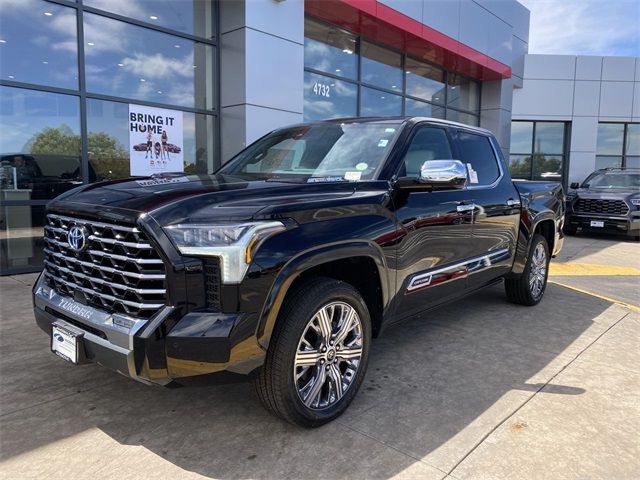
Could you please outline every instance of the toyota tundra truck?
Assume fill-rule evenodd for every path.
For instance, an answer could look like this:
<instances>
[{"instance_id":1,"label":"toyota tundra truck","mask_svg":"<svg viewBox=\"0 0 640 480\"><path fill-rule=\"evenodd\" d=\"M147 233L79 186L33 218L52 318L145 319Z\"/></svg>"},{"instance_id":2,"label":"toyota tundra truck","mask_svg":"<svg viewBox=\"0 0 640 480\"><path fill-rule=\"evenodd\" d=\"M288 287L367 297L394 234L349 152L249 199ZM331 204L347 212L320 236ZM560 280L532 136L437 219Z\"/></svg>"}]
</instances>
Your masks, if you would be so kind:
<instances>
[{"instance_id":1,"label":"toyota tundra truck","mask_svg":"<svg viewBox=\"0 0 640 480\"><path fill-rule=\"evenodd\" d=\"M546 289L549 261L562 247L565 200L561 185L550 182L512 182L499 144L489 131L434 118L344 118L280 128L260 138L211 175L187 176L176 172L80 186L51 201L46 210L44 269L33 289L36 324L49 335L51 351L74 365L93 361L146 384L171 385L238 375L251 380L263 405L275 415L300 426L315 427L337 418L349 406L363 381L373 340L390 325L408 317L430 318L432 309L502 281L509 301L530 307L540 302Z\"/></svg>"}]
</instances>

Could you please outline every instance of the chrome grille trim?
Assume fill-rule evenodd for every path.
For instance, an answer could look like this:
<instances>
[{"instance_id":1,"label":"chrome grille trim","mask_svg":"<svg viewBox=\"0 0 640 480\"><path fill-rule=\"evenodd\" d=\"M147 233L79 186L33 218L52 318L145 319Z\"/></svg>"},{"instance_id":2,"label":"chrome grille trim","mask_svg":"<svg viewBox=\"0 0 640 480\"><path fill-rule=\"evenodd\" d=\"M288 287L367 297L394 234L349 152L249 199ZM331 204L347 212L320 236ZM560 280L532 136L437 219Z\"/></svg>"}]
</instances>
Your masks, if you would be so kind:
<instances>
[{"instance_id":1,"label":"chrome grille trim","mask_svg":"<svg viewBox=\"0 0 640 480\"><path fill-rule=\"evenodd\" d=\"M139 289L107 281L81 273L72 270L58 265L45 259L44 264L52 267L75 278L79 278L102 285L108 285L116 289L121 290L129 291L141 294L165 294L167 289Z\"/></svg>"},{"instance_id":2,"label":"chrome grille trim","mask_svg":"<svg viewBox=\"0 0 640 480\"><path fill-rule=\"evenodd\" d=\"M136 227L127 227L115 224L105 223L92 220L73 218L65 216L54 214L48 214L47 217L53 219L55 219L70 223L80 223L84 225L91 225L95 226L99 228L109 228L115 230L119 230L134 233L138 233L141 231Z\"/></svg>"},{"instance_id":3,"label":"chrome grille trim","mask_svg":"<svg viewBox=\"0 0 640 480\"><path fill-rule=\"evenodd\" d=\"M138 228L50 213L46 215L44 255L45 277L47 285L61 295L72 298L76 301L112 314L118 314L140 319L148 318L166 305L167 294L165 265L159 253L151 244L145 233ZM69 229L75 225L84 227L85 249L77 251L70 247L67 237Z\"/></svg>"},{"instance_id":4,"label":"chrome grille trim","mask_svg":"<svg viewBox=\"0 0 640 480\"><path fill-rule=\"evenodd\" d=\"M163 280L166 276L163 274L135 274L137 273L123 271L108 267L102 266L89 262L85 262L73 257L65 256L63 255L45 248L44 251L45 254L57 257L62 258L68 262L75 263L82 266L99 269L108 273L118 273L125 276L140 279Z\"/></svg>"},{"instance_id":5,"label":"chrome grille trim","mask_svg":"<svg viewBox=\"0 0 640 480\"><path fill-rule=\"evenodd\" d=\"M163 264L162 260L158 259L136 259L119 255L112 254L108 254L97 250L88 250L88 253L98 256L107 256L113 258L117 260L131 262L138 264ZM44 240L52 243L58 246L66 248L68 247L68 243L45 237Z\"/></svg>"},{"instance_id":6,"label":"chrome grille trim","mask_svg":"<svg viewBox=\"0 0 640 480\"><path fill-rule=\"evenodd\" d=\"M45 270L45 276L50 277L61 283L65 284L77 290L94 295L98 296L112 302L117 301L132 307L142 309L156 309L161 308L165 304L159 304L137 303L117 298L106 294L95 292L94 290L83 287L73 282L61 278Z\"/></svg>"}]
</instances>

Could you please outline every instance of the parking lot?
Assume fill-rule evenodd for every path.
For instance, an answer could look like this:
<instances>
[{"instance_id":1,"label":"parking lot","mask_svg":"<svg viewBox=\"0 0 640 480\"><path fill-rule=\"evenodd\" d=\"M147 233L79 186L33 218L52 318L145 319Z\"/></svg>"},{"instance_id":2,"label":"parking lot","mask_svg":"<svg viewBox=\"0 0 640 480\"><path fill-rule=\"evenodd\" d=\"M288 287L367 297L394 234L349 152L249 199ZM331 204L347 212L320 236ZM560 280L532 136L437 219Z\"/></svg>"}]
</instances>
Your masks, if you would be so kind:
<instances>
[{"instance_id":1,"label":"parking lot","mask_svg":"<svg viewBox=\"0 0 640 480\"><path fill-rule=\"evenodd\" d=\"M301 430L270 416L258 402L249 384L171 389L145 386L95 365L73 366L55 357L32 317L30 291L35 274L0 278L2 300L0 326L0 475L4 478L223 478L227 479L442 478L640 478L640 306L640 246L634 242L608 237L568 237L561 257L554 262L545 299L534 309L507 303L501 285L388 330L374 342L366 381L348 412L337 421L316 430Z\"/></svg>"}]
</instances>

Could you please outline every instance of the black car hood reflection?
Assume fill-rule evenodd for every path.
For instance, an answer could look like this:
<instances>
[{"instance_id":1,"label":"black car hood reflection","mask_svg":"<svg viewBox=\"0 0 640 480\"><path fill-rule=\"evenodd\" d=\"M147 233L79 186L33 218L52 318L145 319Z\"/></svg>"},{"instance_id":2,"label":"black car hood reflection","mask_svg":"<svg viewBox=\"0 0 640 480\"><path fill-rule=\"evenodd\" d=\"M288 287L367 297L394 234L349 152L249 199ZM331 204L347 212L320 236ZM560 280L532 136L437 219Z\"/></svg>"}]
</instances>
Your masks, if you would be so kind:
<instances>
[{"instance_id":1,"label":"black car hood reflection","mask_svg":"<svg viewBox=\"0 0 640 480\"><path fill-rule=\"evenodd\" d=\"M303 181L283 181L275 180L243 181L235 177L227 177L218 175L180 176L173 175L108 182L93 184L71 191L55 200L54 202L95 205L148 213L162 224L164 219L171 219L171 223L182 221L198 221L199 216L210 221L213 215L231 219L250 218L267 207L282 205L292 206L297 204L299 209L304 209L303 205L319 201L331 203L331 198L340 199L354 194L355 183L345 182L307 183Z\"/></svg>"}]
</instances>

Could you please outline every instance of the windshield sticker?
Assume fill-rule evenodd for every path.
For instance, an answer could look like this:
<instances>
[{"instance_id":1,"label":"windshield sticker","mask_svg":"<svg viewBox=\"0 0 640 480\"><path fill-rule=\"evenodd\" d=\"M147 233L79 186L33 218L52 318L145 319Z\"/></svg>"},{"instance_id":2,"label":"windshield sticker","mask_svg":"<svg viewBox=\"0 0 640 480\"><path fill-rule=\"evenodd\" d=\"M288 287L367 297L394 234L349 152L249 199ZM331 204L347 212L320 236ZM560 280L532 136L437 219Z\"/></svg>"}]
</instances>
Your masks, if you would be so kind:
<instances>
[{"instance_id":1,"label":"windshield sticker","mask_svg":"<svg viewBox=\"0 0 640 480\"><path fill-rule=\"evenodd\" d=\"M356 170L361 171L363 171L367 169L369 165L363 162L362 162L360 163L359 163L355 166Z\"/></svg>"},{"instance_id":2,"label":"windshield sticker","mask_svg":"<svg viewBox=\"0 0 640 480\"><path fill-rule=\"evenodd\" d=\"M385 133L394 133L396 131L395 128L386 128L385 131Z\"/></svg>"},{"instance_id":3,"label":"windshield sticker","mask_svg":"<svg viewBox=\"0 0 640 480\"><path fill-rule=\"evenodd\" d=\"M336 182L343 181L346 179L345 178L337 176L331 176L329 177L311 177L307 179L307 183L311 183L330 182Z\"/></svg>"},{"instance_id":4,"label":"windshield sticker","mask_svg":"<svg viewBox=\"0 0 640 480\"><path fill-rule=\"evenodd\" d=\"M378 147L386 147L389 141L388 139L381 139L378 144Z\"/></svg>"},{"instance_id":5,"label":"windshield sticker","mask_svg":"<svg viewBox=\"0 0 640 480\"><path fill-rule=\"evenodd\" d=\"M344 178L346 180L353 181L357 181L361 179L362 172L360 171L349 171L345 173Z\"/></svg>"},{"instance_id":6,"label":"windshield sticker","mask_svg":"<svg viewBox=\"0 0 640 480\"><path fill-rule=\"evenodd\" d=\"M467 163L467 166L469 174L470 183L476 184L479 183L478 178L477 172L473 169L473 166L469 163Z\"/></svg>"}]
</instances>

